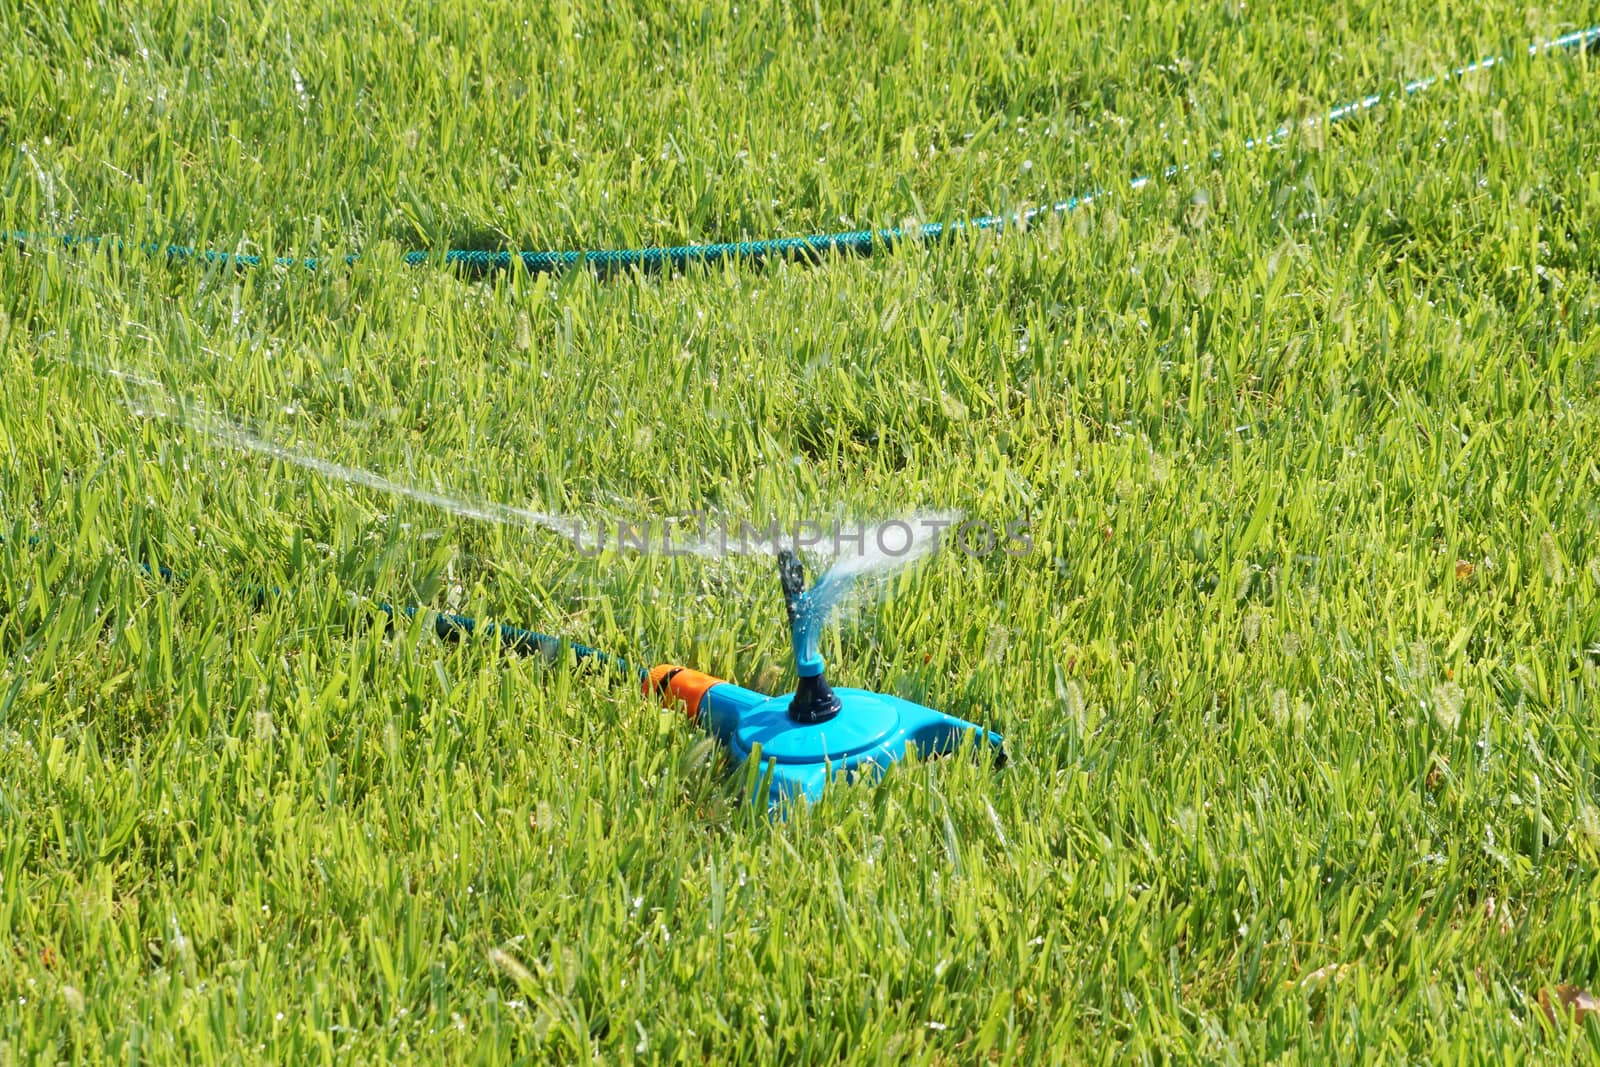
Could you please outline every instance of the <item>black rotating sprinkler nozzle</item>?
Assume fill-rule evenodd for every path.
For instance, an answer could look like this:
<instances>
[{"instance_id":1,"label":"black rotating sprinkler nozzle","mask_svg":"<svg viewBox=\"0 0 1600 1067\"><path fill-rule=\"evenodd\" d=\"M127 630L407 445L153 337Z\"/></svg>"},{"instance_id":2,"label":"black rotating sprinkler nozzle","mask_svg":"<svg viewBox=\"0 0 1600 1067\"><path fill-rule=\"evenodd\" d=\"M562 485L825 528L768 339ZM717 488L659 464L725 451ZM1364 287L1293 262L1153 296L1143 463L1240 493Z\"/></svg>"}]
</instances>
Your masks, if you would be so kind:
<instances>
[{"instance_id":1,"label":"black rotating sprinkler nozzle","mask_svg":"<svg viewBox=\"0 0 1600 1067\"><path fill-rule=\"evenodd\" d=\"M788 709L789 718L799 724L815 724L829 721L839 714L843 704L826 680L824 663L820 656L806 651L805 633L815 621L808 618L809 607L804 586L804 567L793 550L783 549L778 554L780 580L784 594L798 678L796 691Z\"/></svg>"}]
</instances>

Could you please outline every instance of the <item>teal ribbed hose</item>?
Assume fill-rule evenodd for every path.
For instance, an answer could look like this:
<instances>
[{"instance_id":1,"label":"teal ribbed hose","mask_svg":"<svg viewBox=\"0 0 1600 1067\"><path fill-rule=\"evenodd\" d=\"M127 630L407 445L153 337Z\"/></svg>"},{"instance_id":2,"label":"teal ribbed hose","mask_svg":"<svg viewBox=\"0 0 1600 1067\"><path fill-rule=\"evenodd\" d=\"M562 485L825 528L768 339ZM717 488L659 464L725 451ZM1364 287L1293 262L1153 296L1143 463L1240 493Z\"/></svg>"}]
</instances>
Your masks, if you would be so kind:
<instances>
[{"instance_id":1,"label":"teal ribbed hose","mask_svg":"<svg viewBox=\"0 0 1600 1067\"><path fill-rule=\"evenodd\" d=\"M583 644L506 624L481 624L471 617L450 613L433 613L435 635L446 640L458 640L462 637L485 632L498 639L505 649L523 655L554 658L566 647L578 662L590 661L625 674L635 674L641 679L648 679L648 669L633 666L620 656ZM398 616L410 620L426 610L416 607L397 608L380 601L376 606L393 620Z\"/></svg>"},{"instance_id":2,"label":"teal ribbed hose","mask_svg":"<svg viewBox=\"0 0 1600 1067\"><path fill-rule=\"evenodd\" d=\"M1107 194L1099 190L1007 216L990 215L957 221L736 242L625 249L551 251L504 251L453 249L442 252L415 250L403 254L409 265L437 263L477 270L505 269L519 266L537 274L583 267L602 273L631 270L679 269L697 264L710 265L725 261L812 260L834 253L865 255L909 241L932 243L965 233L1027 223L1042 215L1063 214ZM133 250L174 260L243 267L268 265L314 269L336 262L351 263L359 257L353 254L334 261L326 257L268 257L160 243L130 243L115 237L35 234L8 231L3 237L11 243L49 243L69 247L110 247L120 251ZM1493 56L1456 68L1448 74L1407 82L1396 94L1373 93L1330 110L1321 120L1331 125L1366 112L1388 100L1412 96L1442 81L1455 79L1499 65L1507 57ZM1600 42L1600 25L1527 46L1528 56L1590 50ZM1280 144L1295 128L1286 123L1266 135L1245 140L1246 150ZM1128 191L1138 191L1155 178L1141 175L1128 182ZM1168 180L1189 168L1173 165L1158 176ZM1213 161L1223 158L1219 150L1210 154Z\"/></svg>"},{"instance_id":3,"label":"teal ribbed hose","mask_svg":"<svg viewBox=\"0 0 1600 1067\"><path fill-rule=\"evenodd\" d=\"M407 251L402 257L405 264L418 266L436 262L481 270L503 269L520 266L535 274L584 267L607 273L614 270L679 268L697 263L712 264L723 260L810 259L833 253L870 254L876 246L889 247L911 239L932 241L964 231L1000 228L1009 221L1026 221L1045 210L1068 211L1091 198L1083 196L1013 217L990 216L949 223L930 223L910 228L901 227L739 242L630 249L566 251L507 251L452 249L439 253L423 250ZM348 265L361 258L355 253L334 261L326 257L268 257L160 243L130 243L112 236L44 235L15 231L4 234L5 240L15 244L50 243L66 247L113 248L121 253L130 250L174 260L242 267L274 266L319 269L336 262Z\"/></svg>"}]
</instances>

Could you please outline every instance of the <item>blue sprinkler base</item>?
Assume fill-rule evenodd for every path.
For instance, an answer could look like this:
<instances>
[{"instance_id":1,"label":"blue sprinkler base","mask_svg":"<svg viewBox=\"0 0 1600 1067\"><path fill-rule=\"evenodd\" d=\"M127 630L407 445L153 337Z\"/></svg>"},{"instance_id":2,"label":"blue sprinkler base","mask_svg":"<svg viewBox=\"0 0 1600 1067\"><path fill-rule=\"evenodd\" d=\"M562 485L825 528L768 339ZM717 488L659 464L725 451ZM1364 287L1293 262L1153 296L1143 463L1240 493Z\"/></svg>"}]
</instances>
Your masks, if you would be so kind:
<instances>
[{"instance_id":1,"label":"blue sprinkler base","mask_svg":"<svg viewBox=\"0 0 1600 1067\"><path fill-rule=\"evenodd\" d=\"M667 695L680 699L741 764L755 756L763 762L763 781L770 775L768 802L775 807L787 800L819 798L828 782L838 776L876 775L913 750L922 757L952 753L969 734L975 746L992 750L999 762L1004 760L1003 738L972 723L894 696L849 688L834 689L842 705L838 715L822 723L799 723L790 716L791 695L773 697L693 672L682 672L700 679L703 684L673 685L679 679L664 678Z\"/></svg>"}]
</instances>

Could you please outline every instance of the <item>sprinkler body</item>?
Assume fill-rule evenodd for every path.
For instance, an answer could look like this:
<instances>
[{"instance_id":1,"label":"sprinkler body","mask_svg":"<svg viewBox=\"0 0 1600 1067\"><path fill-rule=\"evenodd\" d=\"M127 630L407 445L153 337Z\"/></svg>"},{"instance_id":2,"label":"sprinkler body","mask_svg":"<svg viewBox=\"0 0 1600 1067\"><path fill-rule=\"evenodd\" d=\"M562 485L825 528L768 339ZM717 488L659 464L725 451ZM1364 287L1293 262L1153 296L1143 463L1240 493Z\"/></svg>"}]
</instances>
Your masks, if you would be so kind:
<instances>
[{"instance_id":1,"label":"sprinkler body","mask_svg":"<svg viewBox=\"0 0 1600 1067\"><path fill-rule=\"evenodd\" d=\"M975 724L895 696L850 688L829 689L838 702L838 713L823 722L799 722L790 714L795 695L769 696L688 668L664 665L650 671L650 684L669 705L679 705L725 745L740 763L757 754L771 775L769 801L772 805L802 797L815 801L833 775L877 774L912 750L923 756L952 753L969 734L975 746L992 750L1000 763L1004 760L1002 737Z\"/></svg>"},{"instance_id":2,"label":"sprinkler body","mask_svg":"<svg viewBox=\"0 0 1600 1067\"><path fill-rule=\"evenodd\" d=\"M648 672L646 684L670 705L679 705L725 745L739 763L757 756L770 774L769 804L800 798L816 800L831 777L876 774L912 750L924 756L953 752L969 734L975 745L995 752L997 765L1005 761L1003 738L972 723L898 697L852 688L833 689L826 680L824 662L806 638L807 628L821 623L808 604L801 561L790 551L779 553L779 571L794 648L798 687L793 695L769 696L689 668L663 664Z\"/></svg>"}]
</instances>

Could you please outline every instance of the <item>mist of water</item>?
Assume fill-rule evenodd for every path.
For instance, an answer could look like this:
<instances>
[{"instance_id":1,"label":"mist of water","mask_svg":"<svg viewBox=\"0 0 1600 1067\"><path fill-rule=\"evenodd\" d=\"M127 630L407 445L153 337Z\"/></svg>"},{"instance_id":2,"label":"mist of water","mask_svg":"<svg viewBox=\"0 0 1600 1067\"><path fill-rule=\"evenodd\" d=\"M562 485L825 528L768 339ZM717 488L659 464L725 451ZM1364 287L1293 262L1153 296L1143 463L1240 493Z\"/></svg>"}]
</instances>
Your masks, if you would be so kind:
<instances>
[{"instance_id":1,"label":"mist of water","mask_svg":"<svg viewBox=\"0 0 1600 1067\"><path fill-rule=\"evenodd\" d=\"M565 539L586 555L597 555L606 545L606 528L617 529L618 523L600 524L598 537L577 517L487 500L422 486L376 471L344 464L262 435L234 421L173 397L161 384L149 378L109 367L80 363L76 365L138 388L123 400L136 415L169 419L213 443L241 452L259 455L308 470L328 479L428 505L457 516L528 531L543 530ZM933 551L938 541L937 526L959 521L959 515L929 512L901 516L878 525L855 549L838 555L807 596L810 641L814 642L847 593L861 583L879 580ZM686 538L680 534L669 542L665 537L630 542L619 534L611 544L617 551L716 558L774 554L788 542L783 537L772 543L715 536ZM890 526L906 532L904 539L889 531Z\"/></svg>"},{"instance_id":2,"label":"mist of water","mask_svg":"<svg viewBox=\"0 0 1600 1067\"><path fill-rule=\"evenodd\" d=\"M852 590L885 580L902 569L934 552L939 546L941 532L960 522L960 513L922 512L895 521L909 531L903 545L898 541L886 547L882 538L868 538L858 551L839 556L816 580L801 600L794 633L797 656L802 659L818 656L822 630Z\"/></svg>"},{"instance_id":3,"label":"mist of water","mask_svg":"<svg viewBox=\"0 0 1600 1067\"><path fill-rule=\"evenodd\" d=\"M210 440L238 451L266 456L311 471L331 479L422 503L464 518L528 530L543 529L578 543L583 531L578 520L551 513L482 500L474 500L408 483L378 472L342 464L260 436L238 424L188 407L177 407L167 403L145 403L128 400L134 413L172 419Z\"/></svg>"},{"instance_id":4,"label":"mist of water","mask_svg":"<svg viewBox=\"0 0 1600 1067\"><path fill-rule=\"evenodd\" d=\"M123 402L137 415L171 420L216 445L290 464L329 479L420 503L466 519L488 522L526 531L542 530L563 538L585 554L595 556L602 547L575 517L424 487L383 473L341 463L268 437L196 405L176 399L160 383L137 374L91 364L75 364L118 381L128 390ZM795 634L798 653L816 656L824 627L842 611L849 595L878 584L938 549L941 533L961 521L960 513L920 512L883 521L841 553L836 542L832 560L801 599ZM615 550L717 558L744 555L771 555L791 542L784 537L771 544L713 537L691 540L627 542L618 534Z\"/></svg>"}]
</instances>

